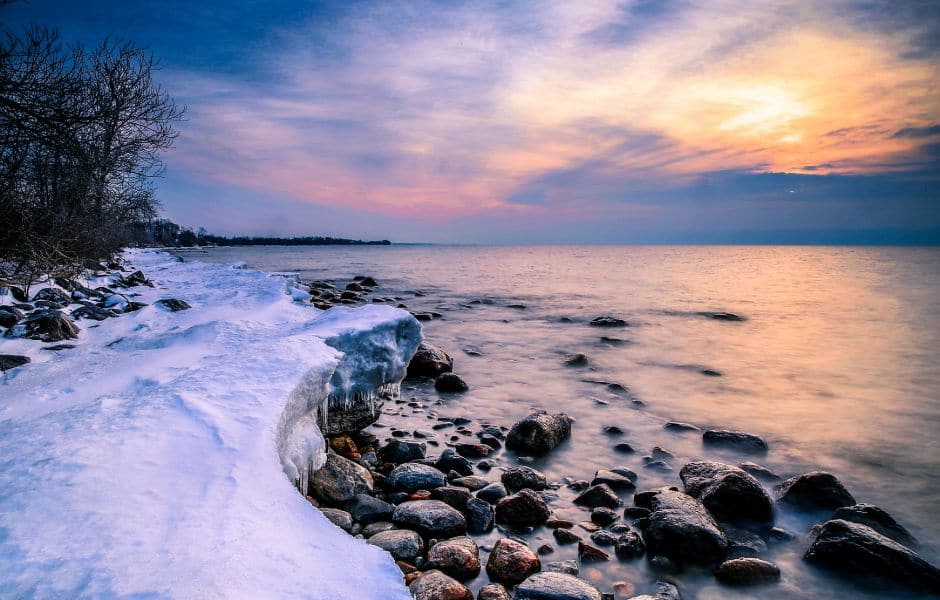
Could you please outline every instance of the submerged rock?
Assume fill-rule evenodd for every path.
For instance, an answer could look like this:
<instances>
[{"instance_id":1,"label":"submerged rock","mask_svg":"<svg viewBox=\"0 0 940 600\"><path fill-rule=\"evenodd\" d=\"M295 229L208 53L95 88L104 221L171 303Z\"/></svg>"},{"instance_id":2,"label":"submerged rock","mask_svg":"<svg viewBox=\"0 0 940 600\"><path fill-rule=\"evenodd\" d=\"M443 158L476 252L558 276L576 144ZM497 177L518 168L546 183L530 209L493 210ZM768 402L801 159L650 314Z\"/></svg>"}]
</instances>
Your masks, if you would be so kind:
<instances>
[{"instance_id":1,"label":"submerged rock","mask_svg":"<svg viewBox=\"0 0 940 600\"><path fill-rule=\"evenodd\" d=\"M464 581L475 578L481 571L481 564L479 556L479 550L475 542L467 537L457 537L439 542L429 549L427 555L427 566L432 569L437 569L450 576L460 581Z\"/></svg>"},{"instance_id":2,"label":"submerged rock","mask_svg":"<svg viewBox=\"0 0 940 600\"><path fill-rule=\"evenodd\" d=\"M880 534L868 526L841 520L830 520L823 525L814 541L804 556L805 561L854 577L863 578L878 577L918 591L940 594L940 570L925 561L910 549Z\"/></svg>"},{"instance_id":3,"label":"submerged rock","mask_svg":"<svg viewBox=\"0 0 940 600\"><path fill-rule=\"evenodd\" d=\"M742 432L725 430L709 430L704 432L703 437L703 441L706 445L723 447L749 453L765 453L768 449L767 443L761 438L755 435Z\"/></svg>"},{"instance_id":4,"label":"submerged rock","mask_svg":"<svg viewBox=\"0 0 940 600\"><path fill-rule=\"evenodd\" d=\"M708 461L690 462L682 468L679 475L684 484L686 493L696 498L718 519L724 521L740 521L771 522L773 518L773 507L770 497L755 478L738 467L721 463Z\"/></svg>"},{"instance_id":5,"label":"submerged rock","mask_svg":"<svg viewBox=\"0 0 940 600\"><path fill-rule=\"evenodd\" d=\"M780 580L780 570L775 564L758 558L736 558L724 562L715 570L715 575L718 580L727 585L738 586L748 586L773 583Z\"/></svg>"},{"instance_id":6,"label":"submerged rock","mask_svg":"<svg viewBox=\"0 0 940 600\"><path fill-rule=\"evenodd\" d=\"M409 586L409 590L416 600L473 600L473 593L462 584L441 572L436 570L432 570L421 573Z\"/></svg>"},{"instance_id":7,"label":"submerged rock","mask_svg":"<svg viewBox=\"0 0 940 600\"><path fill-rule=\"evenodd\" d=\"M610 316L600 316L593 319L588 324L595 327L625 327L628 325L626 321L622 319Z\"/></svg>"},{"instance_id":8,"label":"submerged rock","mask_svg":"<svg viewBox=\"0 0 940 600\"><path fill-rule=\"evenodd\" d=\"M778 502L807 510L831 510L856 504L855 500L852 496L835 476L827 472L816 471L787 479L775 488L778 494Z\"/></svg>"},{"instance_id":9,"label":"submerged rock","mask_svg":"<svg viewBox=\"0 0 940 600\"><path fill-rule=\"evenodd\" d=\"M511 429L506 438L506 448L521 453L536 455L541 455L548 452L570 436L572 419L563 413L555 414L550 414L544 411L538 411L517 422Z\"/></svg>"},{"instance_id":10,"label":"submerged rock","mask_svg":"<svg viewBox=\"0 0 940 600\"><path fill-rule=\"evenodd\" d=\"M909 547L917 546L917 540L887 512L872 504L861 503L852 506L839 508L832 514L832 519L839 519L868 526L877 532L897 542Z\"/></svg>"},{"instance_id":11,"label":"submerged rock","mask_svg":"<svg viewBox=\"0 0 940 600\"><path fill-rule=\"evenodd\" d=\"M310 475L308 488L313 496L318 500L327 504L339 505L354 499L357 494L370 494L373 489L373 480L370 472L359 464L335 454L329 453L324 464L321 468Z\"/></svg>"},{"instance_id":12,"label":"submerged rock","mask_svg":"<svg viewBox=\"0 0 940 600\"><path fill-rule=\"evenodd\" d=\"M531 575L517 587L515 594L515 600L601 600L601 593L590 583L573 575L557 572L542 572Z\"/></svg>"},{"instance_id":13,"label":"submerged rock","mask_svg":"<svg viewBox=\"0 0 940 600\"><path fill-rule=\"evenodd\" d=\"M606 485L612 489L623 491L632 491L636 487L634 482L635 476L631 478L622 474L606 470L597 470L591 482L591 486Z\"/></svg>"},{"instance_id":14,"label":"submerged rock","mask_svg":"<svg viewBox=\"0 0 940 600\"><path fill-rule=\"evenodd\" d=\"M651 555L662 555L680 563L711 564L719 561L725 554L728 548L728 540L704 505L690 496L683 493L666 489L654 493L647 499L651 512L642 536Z\"/></svg>"},{"instance_id":15,"label":"submerged rock","mask_svg":"<svg viewBox=\"0 0 940 600\"><path fill-rule=\"evenodd\" d=\"M426 341L422 341L410 362L406 372L409 377L418 377L423 376L436 377L446 372L452 371L453 367L453 358L443 350L436 346Z\"/></svg>"},{"instance_id":16,"label":"submerged rock","mask_svg":"<svg viewBox=\"0 0 940 600\"><path fill-rule=\"evenodd\" d=\"M615 543L615 553L618 558L622 560L629 560L641 557L645 552L646 548L644 543L639 535L633 531L629 531L620 536Z\"/></svg>"},{"instance_id":17,"label":"submerged rock","mask_svg":"<svg viewBox=\"0 0 940 600\"><path fill-rule=\"evenodd\" d=\"M486 571L490 580L510 586L516 585L541 569L541 562L537 555L526 545L508 538L500 538L495 544L488 558L486 565Z\"/></svg>"},{"instance_id":18,"label":"submerged rock","mask_svg":"<svg viewBox=\"0 0 940 600\"><path fill-rule=\"evenodd\" d=\"M5 337L10 338L18 337L38 340L44 342L53 342L74 339L78 336L79 330L70 319L58 311L45 309L36 311L22 319L6 331Z\"/></svg>"},{"instance_id":19,"label":"submerged rock","mask_svg":"<svg viewBox=\"0 0 940 600\"><path fill-rule=\"evenodd\" d=\"M463 515L458 511L444 502L436 500L416 500L404 502L396 507L392 516L393 523L402 527L414 529L426 537L447 538L462 535L466 532L466 521Z\"/></svg>"},{"instance_id":20,"label":"submerged rock","mask_svg":"<svg viewBox=\"0 0 940 600\"><path fill-rule=\"evenodd\" d=\"M447 372L438 376L435 382L435 388L438 392L447 393L461 393L469 390L468 384L459 376L451 372Z\"/></svg>"}]
</instances>

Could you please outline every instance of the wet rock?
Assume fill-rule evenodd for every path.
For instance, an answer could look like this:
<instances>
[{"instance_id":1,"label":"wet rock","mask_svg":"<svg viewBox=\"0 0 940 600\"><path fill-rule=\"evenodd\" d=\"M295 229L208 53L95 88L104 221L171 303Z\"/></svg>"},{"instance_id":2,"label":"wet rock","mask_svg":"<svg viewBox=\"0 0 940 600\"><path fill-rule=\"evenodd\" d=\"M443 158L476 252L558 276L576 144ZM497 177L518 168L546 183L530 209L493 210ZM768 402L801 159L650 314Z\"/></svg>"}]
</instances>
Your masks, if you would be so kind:
<instances>
[{"instance_id":1,"label":"wet rock","mask_svg":"<svg viewBox=\"0 0 940 600\"><path fill-rule=\"evenodd\" d=\"M727 558L757 557L766 553L768 549L767 543L758 535L746 529L736 527L727 523L723 523L722 528L729 543L728 553Z\"/></svg>"},{"instance_id":2,"label":"wet rock","mask_svg":"<svg viewBox=\"0 0 940 600\"><path fill-rule=\"evenodd\" d=\"M853 506L838 508L830 518L843 520L868 526L880 534L906 546L913 548L918 544L917 540L887 512L872 504L861 503Z\"/></svg>"},{"instance_id":3,"label":"wet rock","mask_svg":"<svg viewBox=\"0 0 940 600\"><path fill-rule=\"evenodd\" d=\"M394 508L391 504L367 494L357 494L346 507L353 519L360 524L365 525L390 519Z\"/></svg>"},{"instance_id":4,"label":"wet rock","mask_svg":"<svg viewBox=\"0 0 940 600\"><path fill-rule=\"evenodd\" d=\"M9 292L13 299L20 303L24 303L28 301L28 296L26 292L21 288L16 286L6 286L6 288Z\"/></svg>"},{"instance_id":5,"label":"wet rock","mask_svg":"<svg viewBox=\"0 0 940 600\"><path fill-rule=\"evenodd\" d=\"M768 481L775 481L781 479L778 475L765 467L750 461L746 461L739 464L739 468L756 477Z\"/></svg>"},{"instance_id":6,"label":"wet rock","mask_svg":"<svg viewBox=\"0 0 940 600\"><path fill-rule=\"evenodd\" d=\"M4 336L8 338L24 338L38 340L44 342L53 342L74 339L78 336L79 330L70 319L59 312L54 310L43 309L35 311L26 316L5 332Z\"/></svg>"},{"instance_id":7,"label":"wet rock","mask_svg":"<svg viewBox=\"0 0 940 600\"><path fill-rule=\"evenodd\" d=\"M421 555L424 549L424 545L420 536L414 531L403 529L395 529L379 532L367 539L367 543L379 547L388 552L397 559L410 561Z\"/></svg>"},{"instance_id":8,"label":"wet rock","mask_svg":"<svg viewBox=\"0 0 940 600\"><path fill-rule=\"evenodd\" d=\"M345 286L345 290L350 291L357 292L361 292L368 291L363 286L355 282L351 282Z\"/></svg>"},{"instance_id":9,"label":"wet rock","mask_svg":"<svg viewBox=\"0 0 940 600\"><path fill-rule=\"evenodd\" d=\"M547 480L544 474L530 467L522 465L509 467L501 476L501 481L510 494L526 488L536 491L544 490L547 485Z\"/></svg>"},{"instance_id":10,"label":"wet rock","mask_svg":"<svg viewBox=\"0 0 940 600\"><path fill-rule=\"evenodd\" d=\"M464 512L469 501L472 497L470 492L467 488L456 486L445 486L431 490L431 497L444 502L462 512Z\"/></svg>"},{"instance_id":11,"label":"wet rock","mask_svg":"<svg viewBox=\"0 0 940 600\"><path fill-rule=\"evenodd\" d=\"M612 471L602 470L597 470L591 484L592 486L601 485L606 485L612 489L622 491L631 491L635 489L635 473L633 479L624 475Z\"/></svg>"},{"instance_id":12,"label":"wet rock","mask_svg":"<svg viewBox=\"0 0 940 600\"><path fill-rule=\"evenodd\" d=\"M9 328L16 324L24 315L22 311L12 306L0 305L0 327L4 327Z\"/></svg>"},{"instance_id":13,"label":"wet rock","mask_svg":"<svg viewBox=\"0 0 940 600\"><path fill-rule=\"evenodd\" d=\"M321 428L322 433L327 436L333 436L358 432L377 421L381 413L383 402L377 401L371 406L365 402L355 402L348 405L330 406L326 416L327 420L326 425Z\"/></svg>"},{"instance_id":14,"label":"wet rock","mask_svg":"<svg viewBox=\"0 0 940 600\"><path fill-rule=\"evenodd\" d=\"M173 298L168 298L157 301L153 304L171 312L176 312L186 310L192 307L185 301Z\"/></svg>"},{"instance_id":15,"label":"wet rock","mask_svg":"<svg viewBox=\"0 0 940 600\"><path fill-rule=\"evenodd\" d=\"M443 502L436 500L419 500L404 502L396 507L392 516L392 522L401 527L414 529L426 537L447 538L462 535L466 532L466 520L460 512Z\"/></svg>"},{"instance_id":16,"label":"wet rock","mask_svg":"<svg viewBox=\"0 0 940 600\"><path fill-rule=\"evenodd\" d=\"M581 542L582 538L568 529L562 529L554 529L552 533L556 541L560 545L566 545Z\"/></svg>"},{"instance_id":17,"label":"wet rock","mask_svg":"<svg viewBox=\"0 0 940 600\"><path fill-rule=\"evenodd\" d=\"M452 479L453 484L467 488L472 491L480 490L490 485L488 481L482 477L474 475L470 475L468 476L460 477Z\"/></svg>"},{"instance_id":18,"label":"wet rock","mask_svg":"<svg viewBox=\"0 0 940 600\"><path fill-rule=\"evenodd\" d=\"M579 567L577 561L573 560L566 560L564 561L557 561L546 564L543 570L546 572L562 573L572 575L579 575Z\"/></svg>"},{"instance_id":19,"label":"wet rock","mask_svg":"<svg viewBox=\"0 0 940 600\"><path fill-rule=\"evenodd\" d=\"M469 589L459 582L437 570L431 570L421 574L409 584L409 590L416 600L473 600L473 595Z\"/></svg>"},{"instance_id":20,"label":"wet rock","mask_svg":"<svg viewBox=\"0 0 940 600\"><path fill-rule=\"evenodd\" d=\"M747 453L766 453L768 449L766 442L758 436L742 432L723 430L708 430L703 433L703 441L706 445L731 449Z\"/></svg>"},{"instance_id":21,"label":"wet rock","mask_svg":"<svg viewBox=\"0 0 940 600\"><path fill-rule=\"evenodd\" d=\"M488 584L480 588L477 596L477 600L512 600L512 598L508 591L502 586L498 584Z\"/></svg>"},{"instance_id":22,"label":"wet rock","mask_svg":"<svg viewBox=\"0 0 940 600\"><path fill-rule=\"evenodd\" d=\"M515 600L601 600L602 596L598 590L588 582L572 575L556 572L541 572L531 576L521 583L515 591Z\"/></svg>"},{"instance_id":23,"label":"wet rock","mask_svg":"<svg viewBox=\"0 0 940 600\"><path fill-rule=\"evenodd\" d=\"M697 500L683 493L669 490L662 490L653 494L649 499L651 512L647 526L643 533L644 541L650 554L665 556L680 563L711 564L719 561L727 551L728 541L724 534L705 507Z\"/></svg>"},{"instance_id":24,"label":"wet rock","mask_svg":"<svg viewBox=\"0 0 940 600\"><path fill-rule=\"evenodd\" d=\"M534 527L542 524L549 518L551 513L544 500L539 494L528 489L523 489L517 493L499 500L496 505L496 522L516 528Z\"/></svg>"},{"instance_id":25,"label":"wet rock","mask_svg":"<svg viewBox=\"0 0 940 600\"><path fill-rule=\"evenodd\" d=\"M18 355L0 354L0 371L5 371L22 366L31 362L31 359L27 356Z\"/></svg>"},{"instance_id":26,"label":"wet rock","mask_svg":"<svg viewBox=\"0 0 940 600\"><path fill-rule=\"evenodd\" d=\"M468 384L459 376L450 372L439 375L435 381L435 388L438 392L447 393L461 393L469 390Z\"/></svg>"},{"instance_id":27,"label":"wet rock","mask_svg":"<svg viewBox=\"0 0 940 600\"><path fill-rule=\"evenodd\" d=\"M780 570L775 564L758 558L735 558L722 563L715 572L715 578L726 585L737 586L749 586L774 583L780 580Z\"/></svg>"},{"instance_id":28,"label":"wet rock","mask_svg":"<svg viewBox=\"0 0 940 600\"><path fill-rule=\"evenodd\" d=\"M493 448L485 444L463 443L455 444L455 449L458 454L467 458L484 458L493 452Z\"/></svg>"},{"instance_id":29,"label":"wet rock","mask_svg":"<svg viewBox=\"0 0 940 600\"><path fill-rule=\"evenodd\" d=\"M475 578L481 572L481 565L478 548L475 542L467 537L457 537L439 542L429 549L427 555L427 566L432 569L437 569L459 581L464 581Z\"/></svg>"},{"instance_id":30,"label":"wet rock","mask_svg":"<svg viewBox=\"0 0 940 600\"><path fill-rule=\"evenodd\" d=\"M940 594L940 570L925 561L910 549L880 534L868 526L841 520L830 520L823 525L814 541L804 556L805 560L815 565L858 578L878 578L891 581L914 590Z\"/></svg>"},{"instance_id":31,"label":"wet rock","mask_svg":"<svg viewBox=\"0 0 940 600\"><path fill-rule=\"evenodd\" d=\"M348 532L352 529L353 523L353 519L350 513L343 510L332 508L320 508L321 513L331 522L338 527Z\"/></svg>"},{"instance_id":32,"label":"wet rock","mask_svg":"<svg viewBox=\"0 0 940 600\"><path fill-rule=\"evenodd\" d=\"M618 558L622 560L630 560L638 558L644 555L645 551L645 545L641 537L635 532L629 531L620 536L615 543L615 553Z\"/></svg>"},{"instance_id":33,"label":"wet rock","mask_svg":"<svg viewBox=\"0 0 940 600\"><path fill-rule=\"evenodd\" d=\"M473 465L468 459L459 455L453 450L448 448L444 450L434 465L439 470L446 473L451 471L455 471L461 475L466 476L472 475L473 471Z\"/></svg>"},{"instance_id":34,"label":"wet rock","mask_svg":"<svg viewBox=\"0 0 940 600\"><path fill-rule=\"evenodd\" d=\"M737 322L743 322L745 319L741 316L733 313L725 312L713 312L709 313L703 313L710 318L715 320Z\"/></svg>"},{"instance_id":35,"label":"wet rock","mask_svg":"<svg viewBox=\"0 0 940 600\"><path fill-rule=\"evenodd\" d=\"M538 411L517 422L511 429L506 439L506 448L523 454L538 455L545 454L570 436L572 419L563 413L557 414L549 414L544 411Z\"/></svg>"},{"instance_id":36,"label":"wet rock","mask_svg":"<svg viewBox=\"0 0 940 600\"><path fill-rule=\"evenodd\" d=\"M373 277L369 276L363 276L358 281L360 285L371 288L378 287L378 283Z\"/></svg>"},{"instance_id":37,"label":"wet rock","mask_svg":"<svg viewBox=\"0 0 940 600\"><path fill-rule=\"evenodd\" d=\"M446 485L446 479L444 473L433 467L419 463L405 463L392 470L388 477L388 482L393 488L408 492L413 492L420 489L429 490Z\"/></svg>"},{"instance_id":38,"label":"wet rock","mask_svg":"<svg viewBox=\"0 0 940 600\"><path fill-rule=\"evenodd\" d=\"M600 316L593 319L588 324L595 327L625 327L628 325L625 320L610 316Z\"/></svg>"},{"instance_id":39,"label":"wet rock","mask_svg":"<svg viewBox=\"0 0 940 600\"><path fill-rule=\"evenodd\" d=\"M500 538L494 545L486 564L486 571L491 581L502 583L510 587L521 582L541 569L541 562L537 555L526 545L508 538Z\"/></svg>"},{"instance_id":40,"label":"wet rock","mask_svg":"<svg viewBox=\"0 0 940 600\"><path fill-rule=\"evenodd\" d=\"M703 368L698 371L703 375L711 377L721 377L722 373L714 369L708 368Z\"/></svg>"},{"instance_id":41,"label":"wet rock","mask_svg":"<svg viewBox=\"0 0 940 600\"><path fill-rule=\"evenodd\" d=\"M593 542L599 546L605 547L608 546L612 546L616 543L618 536L606 530L601 530L591 534L590 537Z\"/></svg>"},{"instance_id":42,"label":"wet rock","mask_svg":"<svg viewBox=\"0 0 940 600\"><path fill-rule=\"evenodd\" d=\"M740 521L769 522L773 521L773 505L767 493L755 478L738 467L717 462L705 461L690 462L681 469L679 475L684 484L686 493L696 498L719 520L735 522Z\"/></svg>"},{"instance_id":43,"label":"wet rock","mask_svg":"<svg viewBox=\"0 0 940 600\"><path fill-rule=\"evenodd\" d=\"M573 354L565 355L564 362L565 365L571 367L582 367L588 365L588 358L585 354L581 353L577 353Z\"/></svg>"},{"instance_id":44,"label":"wet rock","mask_svg":"<svg viewBox=\"0 0 940 600\"><path fill-rule=\"evenodd\" d=\"M586 562L593 562L606 561L610 560L610 556L605 552L593 546L586 544L583 542L578 542L578 556L579 560L582 564Z\"/></svg>"},{"instance_id":45,"label":"wet rock","mask_svg":"<svg viewBox=\"0 0 940 600\"><path fill-rule=\"evenodd\" d=\"M700 431L700 428L694 425L688 423L680 422L669 422L664 425L664 429L668 431L679 432L696 431Z\"/></svg>"},{"instance_id":46,"label":"wet rock","mask_svg":"<svg viewBox=\"0 0 940 600\"><path fill-rule=\"evenodd\" d=\"M478 498L471 498L467 503L464 512L467 524L467 532L476 535L486 533L492 530L494 526L495 516L495 511L493 506L489 503Z\"/></svg>"},{"instance_id":47,"label":"wet rock","mask_svg":"<svg viewBox=\"0 0 940 600\"><path fill-rule=\"evenodd\" d=\"M446 372L452 371L453 365L453 358L440 348L426 341L422 341L410 362L406 372L409 377L423 376L436 377Z\"/></svg>"},{"instance_id":48,"label":"wet rock","mask_svg":"<svg viewBox=\"0 0 940 600\"><path fill-rule=\"evenodd\" d=\"M784 481L775 488L779 503L792 506L806 510L830 510L853 505L857 502L835 476L827 472L817 471L790 478Z\"/></svg>"},{"instance_id":49,"label":"wet rock","mask_svg":"<svg viewBox=\"0 0 940 600\"><path fill-rule=\"evenodd\" d=\"M647 508L636 506L632 507L628 507L624 509L624 518L630 520L645 518L649 516L651 511Z\"/></svg>"},{"instance_id":50,"label":"wet rock","mask_svg":"<svg viewBox=\"0 0 940 600\"><path fill-rule=\"evenodd\" d=\"M615 452L623 454L630 454L635 453L635 449L628 443L618 443L613 448Z\"/></svg>"},{"instance_id":51,"label":"wet rock","mask_svg":"<svg viewBox=\"0 0 940 600\"><path fill-rule=\"evenodd\" d=\"M492 435L487 434L483 434L478 436L481 443L485 444L494 450L501 449L502 443L500 439Z\"/></svg>"},{"instance_id":52,"label":"wet rock","mask_svg":"<svg viewBox=\"0 0 940 600\"><path fill-rule=\"evenodd\" d=\"M601 506L609 508L616 508L622 505L623 503L612 489L603 483L598 485L593 485L584 491L575 498L574 503L576 504L593 508Z\"/></svg>"},{"instance_id":53,"label":"wet rock","mask_svg":"<svg viewBox=\"0 0 940 600\"><path fill-rule=\"evenodd\" d=\"M371 494L373 487L373 480L369 471L355 462L328 452L324 466L310 475L308 488L313 496L321 502L334 505L339 505L354 499L357 494Z\"/></svg>"},{"instance_id":54,"label":"wet rock","mask_svg":"<svg viewBox=\"0 0 940 600\"><path fill-rule=\"evenodd\" d=\"M406 441L394 439L378 450L377 455L382 462L400 464L425 458L426 450L426 444L422 442Z\"/></svg>"},{"instance_id":55,"label":"wet rock","mask_svg":"<svg viewBox=\"0 0 940 600\"><path fill-rule=\"evenodd\" d=\"M656 595L649 595L645 594L640 596L635 596L629 600L680 600L680 595L678 590L675 585L665 582L656 582ZM660 559L664 557L656 557Z\"/></svg>"},{"instance_id":56,"label":"wet rock","mask_svg":"<svg viewBox=\"0 0 940 600\"><path fill-rule=\"evenodd\" d=\"M397 528L391 522L385 521L377 521L364 526L361 531L362 535L367 539L380 532L393 530Z\"/></svg>"},{"instance_id":57,"label":"wet rock","mask_svg":"<svg viewBox=\"0 0 940 600\"><path fill-rule=\"evenodd\" d=\"M603 526L609 525L617 520L618 516L617 512L609 508L603 507L596 507L591 512L591 521Z\"/></svg>"}]
</instances>

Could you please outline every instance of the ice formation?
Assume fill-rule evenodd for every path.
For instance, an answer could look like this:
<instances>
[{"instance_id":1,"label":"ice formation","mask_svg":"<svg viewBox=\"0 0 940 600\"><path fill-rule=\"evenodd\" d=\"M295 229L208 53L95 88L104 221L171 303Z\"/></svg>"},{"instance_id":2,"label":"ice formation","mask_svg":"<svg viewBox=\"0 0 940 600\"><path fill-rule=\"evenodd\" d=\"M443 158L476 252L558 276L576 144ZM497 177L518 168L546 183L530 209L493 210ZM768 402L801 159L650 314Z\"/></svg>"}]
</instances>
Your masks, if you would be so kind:
<instances>
[{"instance_id":1,"label":"ice formation","mask_svg":"<svg viewBox=\"0 0 940 600\"><path fill-rule=\"evenodd\" d=\"M35 340L0 339L0 352L30 355L32 364L0 375L0 597L286 597L388 599L411 598L389 554L352 538L331 524L294 489L291 481L323 462L324 443L316 422L323 403L372 398L378 388L396 384L420 338L420 327L407 313L379 305L321 312L295 301L305 294L285 277L223 265L181 262L159 251L128 252L128 259L156 283L156 288L136 287L123 294L150 306L101 322L84 321L74 349L58 352L43 350ZM173 313L157 309L152 302L171 297L187 301L193 309Z\"/></svg>"}]
</instances>

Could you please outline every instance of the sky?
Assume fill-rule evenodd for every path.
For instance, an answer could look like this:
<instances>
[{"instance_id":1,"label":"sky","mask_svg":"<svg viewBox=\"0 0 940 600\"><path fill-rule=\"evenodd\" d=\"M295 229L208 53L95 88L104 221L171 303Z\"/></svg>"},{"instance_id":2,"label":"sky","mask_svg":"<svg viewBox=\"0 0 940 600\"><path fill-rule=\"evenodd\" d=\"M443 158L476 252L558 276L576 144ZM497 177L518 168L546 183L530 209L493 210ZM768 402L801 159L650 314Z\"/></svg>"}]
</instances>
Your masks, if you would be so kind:
<instances>
[{"instance_id":1,"label":"sky","mask_svg":"<svg viewBox=\"0 0 940 600\"><path fill-rule=\"evenodd\" d=\"M477 243L940 243L940 2L727 0L305 2L300 0L124 0L20 0L0 9L0 24L13 31L35 22L57 27L66 41L93 44L108 34L149 46L162 63L157 79L188 111L156 192L167 219L220 234L323 235L402 241Z\"/></svg>"}]
</instances>

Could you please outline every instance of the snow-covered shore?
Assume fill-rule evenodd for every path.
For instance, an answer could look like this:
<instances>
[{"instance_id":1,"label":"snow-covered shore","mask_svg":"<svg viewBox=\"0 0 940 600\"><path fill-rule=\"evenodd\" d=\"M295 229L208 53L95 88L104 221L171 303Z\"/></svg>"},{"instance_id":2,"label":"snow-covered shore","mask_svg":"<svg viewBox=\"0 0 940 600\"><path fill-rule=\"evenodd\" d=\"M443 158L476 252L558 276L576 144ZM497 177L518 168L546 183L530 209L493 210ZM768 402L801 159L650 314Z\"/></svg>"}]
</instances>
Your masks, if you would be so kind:
<instances>
[{"instance_id":1,"label":"snow-covered shore","mask_svg":"<svg viewBox=\"0 0 940 600\"><path fill-rule=\"evenodd\" d=\"M309 459L322 461L324 445L310 413L329 391L338 396L368 395L376 386L400 379L420 337L420 327L407 312L383 306L333 309L325 313L293 301L288 278L222 265L181 262L162 252L136 250L125 257L155 282L156 288L134 288L148 307L100 322L84 320L74 349L60 352L40 351L37 341L1 340L4 352L32 355L32 364L0 375L0 597L181 597L410 599L398 568L386 552L348 536L319 513L293 487L290 476ZM186 300L193 309L171 313L152 303L167 296Z\"/></svg>"}]
</instances>

